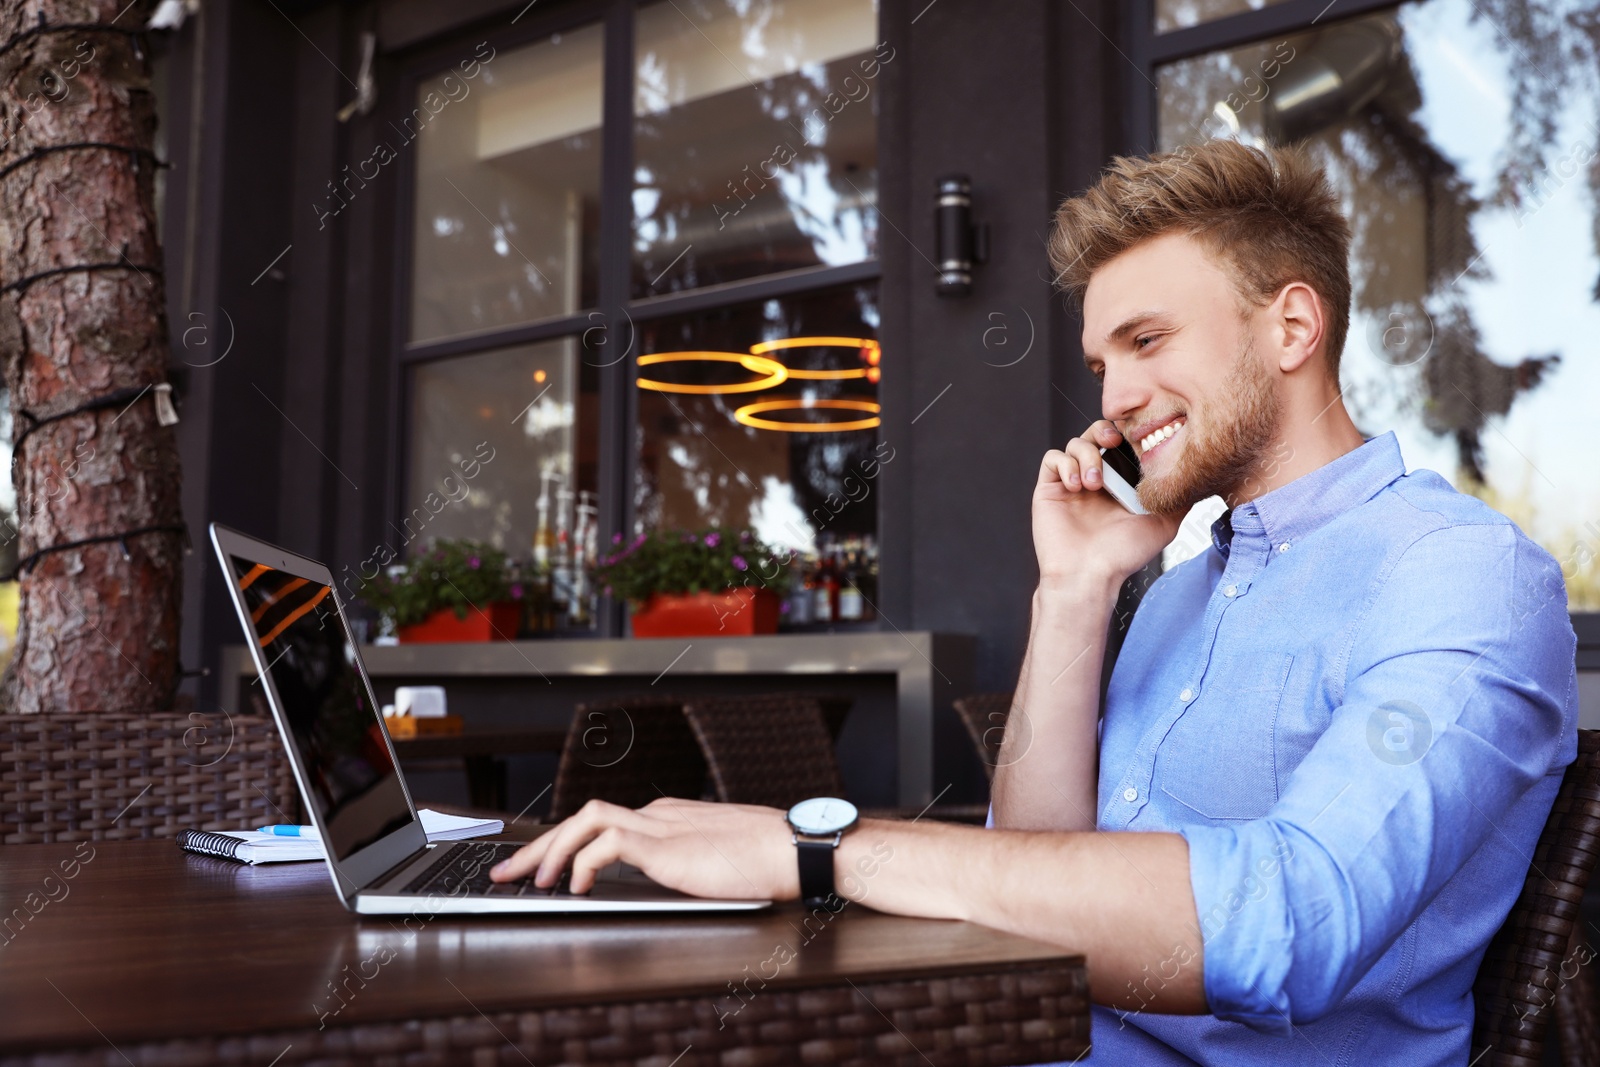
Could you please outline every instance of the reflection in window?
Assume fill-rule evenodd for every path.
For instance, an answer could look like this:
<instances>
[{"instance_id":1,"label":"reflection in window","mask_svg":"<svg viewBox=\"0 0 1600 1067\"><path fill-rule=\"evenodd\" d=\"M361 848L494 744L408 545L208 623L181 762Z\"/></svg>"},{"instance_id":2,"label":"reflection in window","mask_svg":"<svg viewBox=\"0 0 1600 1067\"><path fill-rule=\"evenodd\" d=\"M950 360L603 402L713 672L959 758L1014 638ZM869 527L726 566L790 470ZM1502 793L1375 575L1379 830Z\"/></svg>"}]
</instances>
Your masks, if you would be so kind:
<instances>
[{"instance_id":1,"label":"reflection in window","mask_svg":"<svg viewBox=\"0 0 1600 1067\"><path fill-rule=\"evenodd\" d=\"M1600 610L1600 484L1578 429L1593 424L1592 399L1600 394L1600 363L1587 356L1588 340L1599 332L1596 194L1583 177L1595 154L1596 46L1577 25L1494 26L1467 0L1431 0L1373 16L1173 64L1160 71L1159 122L1163 149L1219 134L1251 143L1302 141L1327 168L1352 223L1353 309L1341 378L1351 415L1368 435L1395 429L1409 466L1432 468L1510 516L1561 561L1573 610Z\"/></svg>"},{"instance_id":2,"label":"reflection in window","mask_svg":"<svg viewBox=\"0 0 1600 1067\"><path fill-rule=\"evenodd\" d=\"M754 5L738 0L672 0L639 9L636 30L634 241L633 293L639 296L724 282L787 269L859 262L877 255L876 115L882 66L894 60L894 48L877 43L876 0L780 0Z\"/></svg>"},{"instance_id":3,"label":"reflection in window","mask_svg":"<svg viewBox=\"0 0 1600 1067\"><path fill-rule=\"evenodd\" d=\"M598 203L602 96L602 28L596 25L557 35L529 46L497 53L486 45L441 76L420 83L415 110L397 126L398 152L414 141L417 155L411 340L428 341L570 313L597 302Z\"/></svg>"},{"instance_id":4,"label":"reflection in window","mask_svg":"<svg viewBox=\"0 0 1600 1067\"><path fill-rule=\"evenodd\" d=\"M422 365L414 372L406 508L397 528L409 555L436 538L486 540L515 558L546 557L564 530L569 538L592 536L597 470L598 371L578 358L578 340L567 338Z\"/></svg>"},{"instance_id":5,"label":"reflection in window","mask_svg":"<svg viewBox=\"0 0 1600 1067\"><path fill-rule=\"evenodd\" d=\"M879 356L876 340L879 316L875 286L844 287L799 297L747 303L707 313L641 323L641 379L666 385L669 389L640 388L635 499L636 530L748 525L769 544L811 552L818 541L876 534L876 476L893 451L877 447L876 421ZM726 354L727 359L652 361L652 355L692 352ZM786 381L751 391L730 391L771 378L773 363L783 366ZM840 431L790 430L786 426L869 425ZM754 348L763 356L743 366L733 357Z\"/></svg>"},{"instance_id":6,"label":"reflection in window","mask_svg":"<svg viewBox=\"0 0 1600 1067\"><path fill-rule=\"evenodd\" d=\"M1282 2L1282 0L1155 0L1156 32L1165 32L1189 27Z\"/></svg>"}]
</instances>

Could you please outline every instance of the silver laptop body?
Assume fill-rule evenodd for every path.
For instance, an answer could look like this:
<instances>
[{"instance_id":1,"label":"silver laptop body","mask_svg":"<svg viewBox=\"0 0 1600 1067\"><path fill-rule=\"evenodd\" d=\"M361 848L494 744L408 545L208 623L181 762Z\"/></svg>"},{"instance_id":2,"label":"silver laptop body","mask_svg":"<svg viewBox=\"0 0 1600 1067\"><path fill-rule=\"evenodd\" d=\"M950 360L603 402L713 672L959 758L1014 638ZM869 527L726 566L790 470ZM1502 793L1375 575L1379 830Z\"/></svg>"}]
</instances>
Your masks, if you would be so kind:
<instances>
[{"instance_id":1,"label":"silver laptop body","mask_svg":"<svg viewBox=\"0 0 1600 1067\"><path fill-rule=\"evenodd\" d=\"M653 882L634 869L615 863L585 896L538 889L529 882L487 886L487 869L517 845L484 841L428 843L330 574L322 564L213 523L209 533L242 626L264 695L282 737L305 808L325 844L326 862L338 896L348 909L365 914L560 913L751 910L771 902L690 898Z\"/></svg>"}]
</instances>

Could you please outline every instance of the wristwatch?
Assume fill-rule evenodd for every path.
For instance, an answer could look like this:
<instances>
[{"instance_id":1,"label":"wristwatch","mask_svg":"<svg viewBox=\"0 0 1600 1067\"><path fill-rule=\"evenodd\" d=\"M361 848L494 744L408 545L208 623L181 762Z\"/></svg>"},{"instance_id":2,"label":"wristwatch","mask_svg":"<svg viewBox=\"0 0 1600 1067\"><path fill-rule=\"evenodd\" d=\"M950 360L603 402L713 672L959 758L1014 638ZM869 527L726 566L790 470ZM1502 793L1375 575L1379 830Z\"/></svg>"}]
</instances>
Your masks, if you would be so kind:
<instances>
[{"instance_id":1,"label":"wristwatch","mask_svg":"<svg viewBox=\"0 0 1600 1067\"><path fill-rule=\"evenodd\" d=\"M843 835L857 825L858 811L852 803L838 798L818 797L799 802L788 811L785 818L792 830L797 852L801 898L806 907L840 911L846 902L835 893L834 855Z\"/></svg>"}]
</instances>

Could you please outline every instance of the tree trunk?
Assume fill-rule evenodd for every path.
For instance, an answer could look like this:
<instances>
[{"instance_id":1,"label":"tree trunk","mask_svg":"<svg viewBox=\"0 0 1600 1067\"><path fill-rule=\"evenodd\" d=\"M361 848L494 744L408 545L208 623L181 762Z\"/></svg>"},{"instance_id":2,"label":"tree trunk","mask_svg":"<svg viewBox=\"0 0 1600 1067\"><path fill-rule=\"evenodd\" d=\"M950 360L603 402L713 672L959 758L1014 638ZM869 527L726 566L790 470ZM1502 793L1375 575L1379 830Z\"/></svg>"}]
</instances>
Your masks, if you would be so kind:
<instances>
[{"instance_id":1,"label":"tree trunk","mask_svg":"<svg viewBox=\"0 0 1600 1067\"><path fill-rule=\"evenodd\" d=\"M12 406L17 529L0 535L20 537L20 625L14 655L0 688L0 706L15 711L169 709L175 696L183 545L179 464L174 433L158 419L158 402L166 406L167 318L154 204L154 109L142 40L128 32L144 26L154 0L0 0L0 287L0 349ZM88 409L49 421L84 404Z\"/></svg>"}]
</instances>

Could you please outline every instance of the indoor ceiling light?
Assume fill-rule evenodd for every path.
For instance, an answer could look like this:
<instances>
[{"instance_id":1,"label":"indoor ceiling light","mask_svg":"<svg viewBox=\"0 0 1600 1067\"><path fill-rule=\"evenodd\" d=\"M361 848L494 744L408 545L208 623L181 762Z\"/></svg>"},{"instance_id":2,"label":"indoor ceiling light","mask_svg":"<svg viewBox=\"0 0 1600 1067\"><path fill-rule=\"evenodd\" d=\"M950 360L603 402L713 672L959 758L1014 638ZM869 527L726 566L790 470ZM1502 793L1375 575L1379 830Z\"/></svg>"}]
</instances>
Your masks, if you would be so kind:
<instances>
[{"instance_id":1,"label":"indoor ceiling light","mask_svg":"<svg viewBox=\"0 0 1600 1067\"><path fill-rule=\"evenodd\" d=\"M881 425L881 405L876 402L864 400L787 398L756 402L737 409L734 414L736 421L755 428L799 433L837 432L872 429ZM760 418L760 414L774 411L823 409L868 412L871 418L821 423L793 422Z\"/></svg>"},{"instance_id":2,"label":"indoor ceiling light","mask_svg":"<svg viewBox=\"0 0 1600 1067\"><path fill-rule=\"evenodd\" d=\"M790 373L780 362L758 354L694 350L639 355L636 365L643 367L661 363L688 362L721 362L738 364L747 370L764 376L750 381L708 385L676 383L639 378L636 383L639 388L670 393L708 395L759 391L779 385L790 377Z\"/></svg>"},{"instance_id":3,"label":"indoor ceiling light","mask_svg":"<svg viewBox=\"0 0 1600 1067\"><path fill-rule=\"evenodd\" d=\"M857 350L869 367L812 370L789 367L787 371L790 378L813 380L836 380L862 378L878 379L869 372L880 364L882 347L873 339L830 336L802 336L767 341L751 346L750 353L758 356L773 351L795 348L820 348L833 347Z\"/></svg>"}]
</instances>

